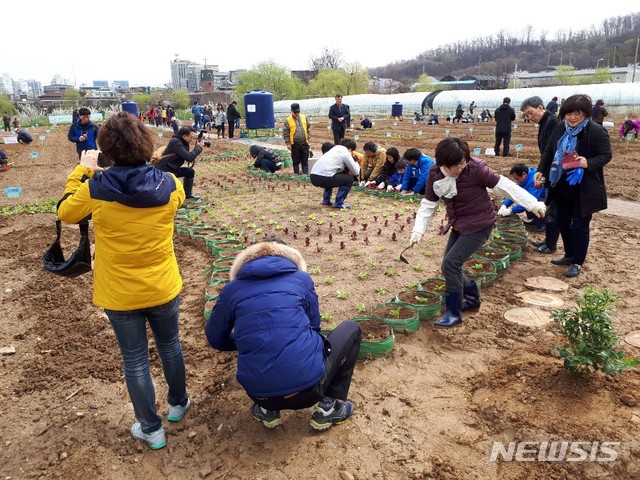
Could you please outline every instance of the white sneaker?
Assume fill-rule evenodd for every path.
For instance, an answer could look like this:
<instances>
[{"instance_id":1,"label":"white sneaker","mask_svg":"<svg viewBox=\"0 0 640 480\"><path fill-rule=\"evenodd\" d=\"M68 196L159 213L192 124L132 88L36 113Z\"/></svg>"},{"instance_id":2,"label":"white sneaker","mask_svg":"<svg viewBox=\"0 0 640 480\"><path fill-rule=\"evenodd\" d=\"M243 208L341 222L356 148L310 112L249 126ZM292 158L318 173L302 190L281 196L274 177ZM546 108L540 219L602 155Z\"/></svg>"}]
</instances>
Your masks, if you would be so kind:
<instances>
[{"instance_id":1,"label":"white sneaker","mask_svg":"<svg viewBox=\"0 0 640 480\"><path fill-rule=\"evenodd\" d=\"M174 406L170 406L167 417L167 420L173 422L179 422L183 419L185 414L189 411L191 404L190 399L188 399L186 404L183 406L178 405Z\"/></svg>"},{"instance_id":2,"label":"white sneaker","mask_svg":"<svg viewBox=\"0 0 640 480\"><path fill-rule=\"evenodd\" d=\"M149 446L150 448L155 450L163 448L166 446L166 438L165 433L163 427L161 427L157 430L148 434L143 432L140 423L136 421L132 426L130 430L132 436L136 439L145 441Z\"/></svg>"}]
</instances>

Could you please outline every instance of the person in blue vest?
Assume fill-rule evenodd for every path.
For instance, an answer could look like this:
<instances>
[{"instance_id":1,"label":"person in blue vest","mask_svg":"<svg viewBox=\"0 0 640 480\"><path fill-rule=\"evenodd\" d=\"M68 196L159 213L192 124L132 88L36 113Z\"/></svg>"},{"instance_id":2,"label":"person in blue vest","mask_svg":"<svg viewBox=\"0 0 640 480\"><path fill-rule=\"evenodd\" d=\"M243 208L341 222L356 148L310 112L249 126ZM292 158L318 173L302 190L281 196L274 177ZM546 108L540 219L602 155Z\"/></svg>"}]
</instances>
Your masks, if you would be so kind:
<instances>
[{"instance_id":1,"label":"person in blue vest","mask_svg":"<svg viewBox=\"0 0 640 480\"><path fill-rule=\"evenodd\" d=\"M428 178L430 168L435 164L434 160L420 152L417 148L410 148L405 151L403 158L407 163L407 167L403 177L401 195L414 195L419 194L424 195L426 183Z\"/></svg>"},{"instance_id":2,"label":"person in blue vest","mask_svg":"<svg viewBox=\"0 0 640 480\"><path fill-rule=\"evenodd\" d=\"M207 340L213 348L223 351L237 351L237 379L253 402L251 414L267 428L274 428L282 423L280 410L295 410L313 407L310 418L310 425L313 429L321 431L346 421L353 413L353 403L347 399L362 338L360 327L354 321L344 320L325 337L320 332L320 315L318 298L313 281L307 271L307 265L301 253L278 239L271 238L250 246L236 257L229 273L230 280L220 292L205 329Z\"/></svg>"},{"instance_id":3,"label":"person in blue vest","mask_svg":"<svg viewBox=\"0 0 640 480\"><path fill-rule=\"evenodd\" d=\"M87 108L83 107L78 110L79 119L70 126L68 133L68 140L76 144L78 156L80 158L82 152L86 150L94 150L98 149L96 140L98 135L99 129L90 119L91 115L91 111Z\"/></svg>"},{"instance_id":4,"label":"person in blue vest","mask_svg":"<svg viewBox=\"0 0 640 480\"><path fill-rule=\"evenodd\" d=\"M529 168L523 163L516 163L511 169L509 173L512 180L531 194L539 201L543 201L546 193L546 188L540 188L534 183L534 178L538 168L533 167ZM538 217L510 199L505 199L502 203L502 205L498 211L498 215L503 216L525 212L534 230L540 232L545 230L545 219Z\"/></svg>"}]
</instances>

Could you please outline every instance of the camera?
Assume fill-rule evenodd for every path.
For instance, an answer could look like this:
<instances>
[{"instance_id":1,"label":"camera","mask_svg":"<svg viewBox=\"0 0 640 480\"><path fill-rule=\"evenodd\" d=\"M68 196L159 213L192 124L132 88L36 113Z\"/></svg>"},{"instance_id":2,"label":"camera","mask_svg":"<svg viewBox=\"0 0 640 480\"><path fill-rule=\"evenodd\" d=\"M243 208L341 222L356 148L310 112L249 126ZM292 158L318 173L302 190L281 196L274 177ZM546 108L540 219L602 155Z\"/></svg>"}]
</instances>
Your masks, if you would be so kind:
<instances>
[{"instance_id":1,"label":"camera","mask_svg":"<svg viewBox=\"0 0 640 480\"><path fill-rule=\"evenodd\" d=\"M98 166L105 168L109 167L113 165L112 161L106 159L106 158L102 152L99 152L97 162Z\"/></svg>"}]
</instances>

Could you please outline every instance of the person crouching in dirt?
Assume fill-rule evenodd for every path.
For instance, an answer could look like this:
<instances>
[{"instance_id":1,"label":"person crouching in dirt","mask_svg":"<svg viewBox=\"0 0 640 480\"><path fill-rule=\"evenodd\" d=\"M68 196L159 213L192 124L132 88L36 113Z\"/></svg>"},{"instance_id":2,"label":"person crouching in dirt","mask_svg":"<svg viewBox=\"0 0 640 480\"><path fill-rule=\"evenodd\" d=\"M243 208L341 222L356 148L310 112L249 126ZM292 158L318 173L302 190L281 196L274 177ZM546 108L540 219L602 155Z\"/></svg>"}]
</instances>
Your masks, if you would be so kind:
<instances>
[{"instance_id":1,"label":"person crouching in dirt","mask_svg":"<svg viewBox=\"0 0 640 480\"><path fill-rule=\"evenodd\" d=\"M32 136L23 130L18 129L16 132L17 134L17 140L19 143L28 144L32 143L33 139Z\"/></svg>"},{"instance_id":2,"label":"person crouching in dirt","mask_svg":"<svg viewBox=\"0 0 640 480\"><path fill-rule=\"evenodd\" d=\"M283 167L283 163L279 157L272 150L268 148L256 145L252 145L250 148L250 155L255 161L253 165L254 168L258 168L270 173L274 173Z\"/></svg>"},{"instance_id":3,"label":"person crouching in dirt","mask_svg":"<svg viewBox=\"0 0 640 480\"><path fill-rule=\"evenodd\" d=\"M442 227L440 233L444 234L451 230L442 262L442 273L445 279L445 297L446 313L433 324L437 327L452 327L462 323L462 312L479 309L481 303L477 284L465 276L462 270L462 264L480 247L490 238L496 218L496 213L486 188L492 189L497 194L509 198L540 218L545 215L545 204L512 181L492 170L485 161L471 157L468 144L458 137L448 137L438 143L435 152L437 168L430 169L424 195L418 210L410 239L411 246L418 243L428 228L440 198L445 202L448 224Z\"/></svg>"},{"instance_id":4,"label":"person crouching in dirt","mask_svg":"<svg viewBox=\"0 0 640 480\"><path fill-rule=\"evenodd\" d=\"M172 137L164 151L163 156L158 162L155 167L163 171L172 173L177 177L184 177L184 188L186 195L186 199L199 200L199 197L193 195L193 186L195 171L191 166L183 167L184 162L193 165L197 156L201 153L204 147L204 140L198 140L193 150L189 151L190 142L196 139L196 129L186 126L180 128L177 134Z\"/></svg>"},{"instance_id":5,"label":"person crouching in dirt","mask_svg":"<svg viewBox=\"0 0 640 480\"><path fill-rule=\"evenodd\" d=\"M4 171L9 170L10 167L7 156L3 150L0 150L0 172Z\"/></svg>"},{"instance_id":6,"label":"person crouching in dirt","mask_svg":"<svg viewBox=\"0 0 640 480\"><path fill-rule=\"evenodd\" d=\"M350 208L350 206L344 203L352 187L354 180L354 176L360 175L360 167L351 154L356 150L356 143L350 139L343 139L340 145L336 145L321 156L312 168L310 174L310 180L313 186L324 188L322 205L329 206L336 208ZM333 204L331 200L333 188L339 187Z\"/></svg>"},{"instance_id":7,"label":"person crouching in dirt","mask_svg":"<svg viewBox=\"0 0 640 480\"><path fill-rule=\"evenodd\" d=\"M347 399L354 367L358 356L362 336L358 323L348 320L342 322L324 338L320 332L320 316L318 298L304 259L299 251L276 239L272 239L249 246L237 256L230 270L230 281L220 292L205 329L207 340L213 348L223 351L238 351L237 379L254 403L251 409L253 417L269 429L282 424L281 410L313 407L309 425L316 430L325 430L348 419L353 411L353 404Z\"/></svg>"}]
</instances>

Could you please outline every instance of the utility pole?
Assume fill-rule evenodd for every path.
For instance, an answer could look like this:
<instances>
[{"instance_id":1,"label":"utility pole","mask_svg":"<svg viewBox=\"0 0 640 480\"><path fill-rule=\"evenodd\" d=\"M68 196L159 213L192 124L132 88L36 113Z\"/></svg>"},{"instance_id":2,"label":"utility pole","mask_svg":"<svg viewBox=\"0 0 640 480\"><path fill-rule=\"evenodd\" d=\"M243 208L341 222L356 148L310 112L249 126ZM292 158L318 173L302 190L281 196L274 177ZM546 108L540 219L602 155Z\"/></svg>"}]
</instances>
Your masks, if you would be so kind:
<instances>
[{"instance_id":1,"label":"utility pole","mask_svg":"<svg viewBox=\"0 0 640 480\"><path fill-rule=\"evenodd\" d=\"M638 37L636 47L635 55L633 72L632 79L632 83L636 82L635 81L635 78L636 68L638 60L638 48L640 44L640 37Z\"/></svg>"},{"instance_id":2,"label":"utility pole","mask_svg":"<svg viewBox=\"0 0 640 480\"><path fill-rule=\"evenodd\" d=\"M615 45L614 48L614 50L612 62L614 69L616 66L616 59L617 45Z\"/></svg>"}]
</instances>

